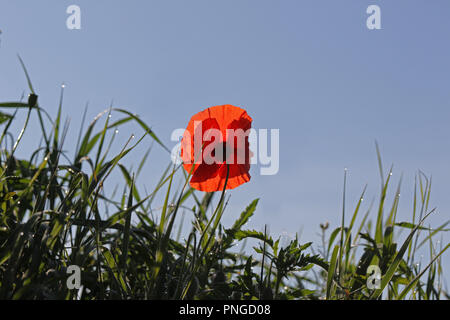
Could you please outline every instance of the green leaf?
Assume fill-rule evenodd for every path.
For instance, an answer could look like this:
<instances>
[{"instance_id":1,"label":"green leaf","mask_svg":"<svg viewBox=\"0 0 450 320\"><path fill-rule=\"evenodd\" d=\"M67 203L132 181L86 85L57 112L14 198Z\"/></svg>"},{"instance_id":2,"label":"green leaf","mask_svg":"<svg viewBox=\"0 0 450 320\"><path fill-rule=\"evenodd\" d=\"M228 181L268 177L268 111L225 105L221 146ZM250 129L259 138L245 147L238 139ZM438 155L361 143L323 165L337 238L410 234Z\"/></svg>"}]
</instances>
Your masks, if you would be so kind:
<instances>
[{"instance_id":1,"label":"green leaf","mask_svg":"<svg viewBox=\"0 0 450 320\"><path fill-rule=\"evenodd\" d=\"M450 229L433 229L417 225L412 223L406 222L401 222L394 224L397 226L410 229L418 228L419 230L436 231L443 231L445 232L450 231ZM445 223L448 224L448 223L449 222Z\"/></svg>"},{"instance_id":2,"label":"green leaf","mask_svg":"<svg viewBox=\"0 0 450 320\"><path fill-rule=\"evenodd\" d=\"M240 230L243 225L245 225L253 214L255 210L258 203L259 199L254 199L241 214L240 216L235 222L232 227L232 230Z\"/></svg>"},{"instance_id":3,"label":"green leaf","mask_svg":"<svg viewBox=\"0 0 450 320\"><path fill-rule=\"evenodd\" d=\"M3 123L10 120L13 116L2 112L0 112L0 124L4 124Z\"/></svg>"},{"instance_id":4,"label":"green leaf","mask_svg":"<svg viewBox=\"0 0 450 320\"><path fill-rule=\"evenodd\" d=\"M332 256L329 267L328 271L327 280L326 294L326 298L328 301L331 297L331 295L333 280L335 274L338 258L338 254L340 249L339 245L336 245L333 250Z\"/></svg>"},{"instance_id":5,"label":"green leaf","mask_svg":"<svg viewBox=\"0 0 450 320\"><path fill-rule=\"evenodd\" d=\"M416 285L419 280L432 265L450 246L450 244L447 244L447 246L437 254L427 266L411 281L397 297L398 298L395 299L400 300L404 299L407 293Z\"/></svg>"},{"instance_id":6,"label":"green leaf","mask_svg":"<svg viewBox=\"0 0 450 320\"><path fill-rule=\"evenodd\" d=\"M372 299L377 299L382 293L384 289L388 284L390 282L402 260L403 256L407 249L415 233L423 222L430 214L434 212L433 210L427 214L420 222L410 233L407 238L404 242L401 248L397 253L393 261L386 272L383 276L381 282L380 288L374 291L370 297Z\"/></svg>"},{"instance_id":7,"label":"green leaf","mask_svg":"<svg viewBox=\"0 0 450 320\"><path fill-rule=\"evenodd\" d=\"M241 240L247 238L253 238L258 239L262 241L264 241L272 247L273 245L273 240L271 237L267 238L266 237L264 234L264 233L253 230L240 230L235 233L235 237L237 240Z\"/></svg>"}]
</instances>

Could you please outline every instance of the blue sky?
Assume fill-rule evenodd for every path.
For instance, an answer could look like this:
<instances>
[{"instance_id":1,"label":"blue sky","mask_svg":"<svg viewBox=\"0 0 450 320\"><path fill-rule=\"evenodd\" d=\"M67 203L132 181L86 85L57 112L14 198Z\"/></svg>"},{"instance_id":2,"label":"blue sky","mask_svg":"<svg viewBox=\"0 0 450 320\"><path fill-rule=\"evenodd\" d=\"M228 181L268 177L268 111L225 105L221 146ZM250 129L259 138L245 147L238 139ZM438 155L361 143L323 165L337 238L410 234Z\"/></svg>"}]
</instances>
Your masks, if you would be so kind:
<instances>
[{"instance_id":1,"label":"blue sky","mask_svg":"<svg viewBox=\"0 0 450 320\"><path fill-rule=\"evenodd\" d=\"M169 140L172 130L185 127L193 114L213 105L232 104L245 108L254 121L254 128L280 129L280 172L273 176L259 176L257 166L251 170L253 181L233 191L225 223L231 223L252 199L261 198L258 209L249 227L261 230L267 223L272 233L292 235L302 230L302 241L318 241L319 224L329 220L333 228L339 224L342 202L343 170L348 167L348 214L354 206L364 185L368 184L365 209L373 198L377 201L380 184L374 141L378 140L386 169L394 163L392 195L399 178L403 173L403 185L398 220L410 220L414 179L418 169L433 177L432 204L439 210L428 222L436 226L448 220L450 207L450 107L450 44L448 40L450 29L450 2L445 0L425 1L343 1L256 0L124 1L87 0L51 1L0 0L0 101L16 100L28 89L16 55L20 54L27 65L41 105L52 114L56 112L61 83L66 83L64 110L71 119L70 137L75 138L85 103L89 101L88 120L110 105L126 108L140 115L169 147L175 145ZM150 186L156 184L158 176L169 160L168 155L155 146L140 183ZM367 30L366 25L366 8L371 4L380 5L382 30ZM73 3L81 7L81 30L68 30L66 8ZM31 128L20 151L24 153L35 144ZM125 141L134 128L119 131ZM448 253L444 259L448 267L450 260Z\"/></svg>"}]
</instances>

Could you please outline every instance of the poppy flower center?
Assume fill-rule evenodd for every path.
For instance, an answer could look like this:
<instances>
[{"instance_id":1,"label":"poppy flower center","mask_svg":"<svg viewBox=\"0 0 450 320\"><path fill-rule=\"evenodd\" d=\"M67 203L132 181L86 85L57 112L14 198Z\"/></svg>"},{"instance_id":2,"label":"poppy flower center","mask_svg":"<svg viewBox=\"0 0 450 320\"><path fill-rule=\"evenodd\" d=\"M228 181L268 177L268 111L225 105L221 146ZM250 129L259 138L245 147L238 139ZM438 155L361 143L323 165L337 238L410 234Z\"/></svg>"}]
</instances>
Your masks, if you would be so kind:
<instances>
[{"instance_id":1,"label":"poppy flower center","mask_svg":"<svg viewBox=\"0 0 450 320\"><path fill-rule=\"evenodd\" d=\"M229 148L226 142L219 142L212 151L211 154L214 159L215 159L215 163L220 164L225 163L228 158L233 155L233 149Z\"/></svg>"}]
</instances>

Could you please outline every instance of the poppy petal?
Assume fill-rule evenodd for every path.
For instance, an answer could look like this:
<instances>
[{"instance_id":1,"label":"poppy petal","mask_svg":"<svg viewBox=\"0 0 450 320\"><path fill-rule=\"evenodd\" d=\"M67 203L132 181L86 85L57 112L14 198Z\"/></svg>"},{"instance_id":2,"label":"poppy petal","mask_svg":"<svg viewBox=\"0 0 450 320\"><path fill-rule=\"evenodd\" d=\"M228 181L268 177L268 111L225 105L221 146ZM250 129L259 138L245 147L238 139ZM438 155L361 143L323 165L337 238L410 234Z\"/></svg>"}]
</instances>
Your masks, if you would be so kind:
<instances>
[{"instance_id":1,"label":"poppy petal","mask_svg":"<svg viewBox=\"0 0 450 320\"><path fill-rule=\"evenodd\" d=\"M192 187L201 191L210 192L219 191L223 189L227 180L226 189L232 189L244 183L250 181L250 154L248 138L248 131L251 127L252 118L247 113L244 109L230 105L223 105L211 107L198 113L191 118L189 122L181 143L181 154L183 161L183 165L185 170L192 173L192 177L190 183ZM226 159L225 163L221 163L222 160L211 164L203 158L202 151L212 143L222 143L224 150L233 150L232 158ZM222 135L209 140L205 133L210 129L218 129ZM242 131L245 135L245 143L238 144ZM243 161L237 162L237 156L241 152L245 157ZM200 135L200 144L204 147L199 151L195 150L198 145L198 140L196 140ZM228 129L232 129L233 137L228 138ZM201 122L201 130L197 126ZM227 170L229 170L228 175L228 182L227 179ZM212 150L209 146L207 150Z\"/></svg>"},{"instance_id":2,"label":"poppy petal","mask_svg":"<svg viewBox=\"0 0 450 320\"><path fill-rule=\"evenodd\" d=\"M190 183L191 187L192 187L198 190L208 192L212 192L220 190L220 183L221 177L219 173L222 166L225 165L214 164L210 165L206 164L200 164L197 169L194 173L191 179Z\"/></svg>"}]
</instances>

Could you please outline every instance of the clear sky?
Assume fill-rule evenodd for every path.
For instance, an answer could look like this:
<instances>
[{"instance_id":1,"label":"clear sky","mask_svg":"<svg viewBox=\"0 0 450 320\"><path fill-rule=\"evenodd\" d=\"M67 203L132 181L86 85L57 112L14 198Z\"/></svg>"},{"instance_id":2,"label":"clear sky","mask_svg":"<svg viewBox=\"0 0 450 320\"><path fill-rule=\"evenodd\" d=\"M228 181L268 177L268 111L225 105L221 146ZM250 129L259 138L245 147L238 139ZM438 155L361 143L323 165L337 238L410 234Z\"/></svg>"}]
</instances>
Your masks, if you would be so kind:
<instances>
[{"instance_id":1,"label":"clear sky","mask_svg":"<svg viewBox=\"0 0 450 320\"><path fill-rule=\"evenodd\" d=\"M302 229L301 240L318 242L319 223L329 220L334 230L340 221L344 167L349 169L347 206L349 215L364 186L368 183L365 210L373 198L377 201L380 184L374 141L378 140L386 169L394 163L392 195L402 172L403 183L398 220L410 220L414 179L419 169L433 177L431 206L439 209L428 222L437 227L450 218L450 89L450 2L446 0L422 1L342 0L338 1L262 0L186 0L132 1L42 0L38 1L0 0L0 101L17 100L28 89L16 55L20 54L26 63L42 107L55 114L61 83L66 83L64 111L71 119L70 137L75 138L85 104L89 100L88 120L111 104L126 108L140 115L168 146L173 146L169 136L174 129L185 127L192 115L210 106L232 104L245 108L251 117L255 128L280 129L280 169L277 175L261 177L257 166L253 168L251 182L233 191L225 223L231 223L252 199L261 198L259 207L249 227L261 230L268 223L271 233L292 236ZM155 146L140 182L150 187L156 184L157 178L169 160L167 153ZM81 7L81 30L68 30L66 8L73 3ZM366 9L372 3L381 7L381 30L368 30ZM20 151L25 153L35 145L32 128ZM450 254L445 254L447 280L449 278ZM126 139L133 129L118 132ZM127 161L133 162L139 157L139 153Z\"/></svg>"}]
</instances>

